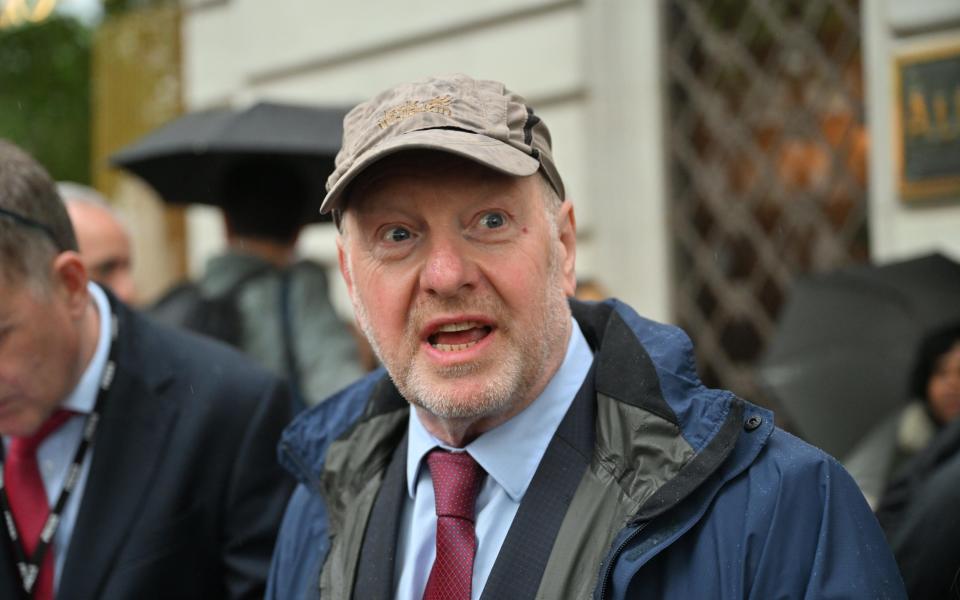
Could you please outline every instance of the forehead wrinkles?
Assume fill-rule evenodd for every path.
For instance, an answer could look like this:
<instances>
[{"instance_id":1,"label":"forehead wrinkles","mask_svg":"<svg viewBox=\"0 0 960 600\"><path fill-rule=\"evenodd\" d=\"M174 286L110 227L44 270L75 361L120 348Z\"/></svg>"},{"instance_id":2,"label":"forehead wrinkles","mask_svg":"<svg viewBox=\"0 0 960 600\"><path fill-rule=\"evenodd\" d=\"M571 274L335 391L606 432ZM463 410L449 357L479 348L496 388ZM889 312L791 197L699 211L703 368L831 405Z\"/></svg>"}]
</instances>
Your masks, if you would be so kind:
<instances>
[{"instance_id":1,"label":"forehead wrinkles","mask_svg":"<svg viewBox=\"0 0 960 600\"><path fill-rule=\"evenodd\" d=\"M371 192L376 191L378 185L385 180L394 178L411 180L415 183L428 183L440 185L444 183L460 184L473 187L480 185L486 187L498 184L502 185L523 179L502 173L467 159L448 153L424 150L414 150L387 157L372 165L354 181L345 193L345 209L362 206Z\"/></svg>"}]
</instances>

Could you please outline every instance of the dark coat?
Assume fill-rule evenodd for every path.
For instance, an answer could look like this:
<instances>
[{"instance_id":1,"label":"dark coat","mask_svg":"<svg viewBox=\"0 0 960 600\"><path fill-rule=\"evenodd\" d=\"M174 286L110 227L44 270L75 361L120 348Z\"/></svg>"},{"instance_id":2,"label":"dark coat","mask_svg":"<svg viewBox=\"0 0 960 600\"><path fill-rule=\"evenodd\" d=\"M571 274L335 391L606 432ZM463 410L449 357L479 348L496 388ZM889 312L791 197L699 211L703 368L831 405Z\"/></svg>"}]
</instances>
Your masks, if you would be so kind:
<instances>
[{"instance_id":1,"label":"dark coat","mask_svg":"<svg viewBox=\"0 0 960 600\"><path fill-rule=\"evenodd\" d=\"M911 598L957 598L960 594L960 479L960 419L956 419L941 431L928 447L914 457L898 474L882 499L877 513L893 549Z\"/></svg>"},{"instance_id":2,"label":"dark coat","mask_svg":"<svg viewBox=\"0 0 960 600\"><path fill-rule=\"evenodd\" d=\"M530 485L483 593L483 598L678 598L904 598L902 580L876 521L852 479L834 459L773 426L772 414L725 391L705 388L696 376L689 339L679 329L647 321L617 301L591 305L572 302L573 312L595 354L591 372L550 445L570 449L549 476L542 478L550 448ZM402 449L406 408L382 370L299 417L286 431L281 446L281 459L301 480L288 508L274 557L267 599L315 598L330 590L323 600L345 599L379 575L371 570L388 570L372 598L389 598L392 580L388 559L370 567L364 559L373 539L388 537L366 525L382 514L378 488L391 486L390 456ZM547 527L525 528L538 540L513 544L511 538L523 516L553 511L559 500L566 503L547 539L542 536ZM539 571L531 576L530 552L505 554L518 544L547 550L549 559L536 564ZM570 470L578 477L565 495L550 488ZM525 558L522 569L514 569L515 558Z\"/></svg>"},{"instance_id":3,"label":"dark coat","mask_svg":"<svg viewBox=\"0 0 960 600\"><path fill-rule=\"evenodd\" d=\"M274 447L290 416L290 403L285 385L225 346L153 323L110 298L118 318L117 367L94 442L92 462L60 579L58 600L141 600L262 598L274 539L293 482L276 464ZM0 598L18 598L19 581L8 544L0 544Z\"/></svg>"}]
</instances>

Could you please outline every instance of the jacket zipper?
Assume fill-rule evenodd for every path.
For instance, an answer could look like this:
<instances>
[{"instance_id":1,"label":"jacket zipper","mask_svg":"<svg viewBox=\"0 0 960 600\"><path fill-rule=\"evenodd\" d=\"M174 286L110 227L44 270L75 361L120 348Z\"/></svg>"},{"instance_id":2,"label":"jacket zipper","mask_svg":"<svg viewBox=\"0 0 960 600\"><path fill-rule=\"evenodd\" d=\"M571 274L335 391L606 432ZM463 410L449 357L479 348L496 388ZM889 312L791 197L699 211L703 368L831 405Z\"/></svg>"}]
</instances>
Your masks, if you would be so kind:
<instances>
[{"instance_id":1,"label":"jacket zipper","mask_svg":"<svg viewBox=\"0 0 960 600\"><path fill-rule=\"evenodd\" d=\"M609 579L612 574L613 567L620 555L628 544L635 540L638 535L644 530L649 521L644 521L619 545L611 556L605 568L601 581L600 595L598 600L605 600L607 596L608 584Z\"/></svg>"}]
</instances>

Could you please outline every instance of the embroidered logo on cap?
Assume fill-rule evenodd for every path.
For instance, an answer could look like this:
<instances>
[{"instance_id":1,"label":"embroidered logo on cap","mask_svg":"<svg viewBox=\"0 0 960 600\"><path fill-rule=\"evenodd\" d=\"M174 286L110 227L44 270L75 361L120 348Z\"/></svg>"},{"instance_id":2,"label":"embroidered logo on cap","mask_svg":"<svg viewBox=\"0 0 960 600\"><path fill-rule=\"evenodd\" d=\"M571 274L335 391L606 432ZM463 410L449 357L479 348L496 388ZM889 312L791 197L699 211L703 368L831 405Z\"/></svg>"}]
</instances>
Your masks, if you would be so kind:
<instances>
[{"instance_id":1,"label":"embroidered logo on cap","mask_svg":"<svg viewBox=\"0 0 960 600\"><path fill-rule=\"evenodd\" d=\"M409 101L400 105L391 108L384 112L384 116L378 122L380 129L384 129L418 113L429 112L452 116L452 112L450 108L453 98L449 95L436 97L423 102L413 101Z\"/></svg>"}]
</instances>

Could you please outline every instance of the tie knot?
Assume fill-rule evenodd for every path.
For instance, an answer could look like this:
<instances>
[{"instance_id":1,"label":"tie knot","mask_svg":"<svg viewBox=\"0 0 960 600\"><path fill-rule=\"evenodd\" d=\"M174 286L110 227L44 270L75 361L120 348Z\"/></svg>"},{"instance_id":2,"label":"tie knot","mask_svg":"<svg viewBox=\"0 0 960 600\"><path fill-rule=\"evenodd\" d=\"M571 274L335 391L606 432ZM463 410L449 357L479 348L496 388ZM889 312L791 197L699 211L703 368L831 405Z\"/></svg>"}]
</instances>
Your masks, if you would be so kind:
<instances>
[{"instance_id":1,"label":"tie knot","mask_svg":"<svg viewBox=\"0 0 960 600\"><path fill-rule=\"evenodd\" d=\"M435 449L428 454L427 461L433 482L437 517L451 516L474 521L475 503L484 471L467 452L456 453Z\"/></svg>"},{"instance_id":2,"label":"tie knot","mask_svg":"<svg viewBox=\"0 0 960 600\"><path fill-rule=\"evenodd\" d=\"M10 441L9 452L15 454L22 456L30 456L35 454L38 447L47 437L65 423L75 413L64 409L58 409L53 412L40 426L38 430L31 435L20 437L12 437Z\"/></svg>"}]
</instances>

